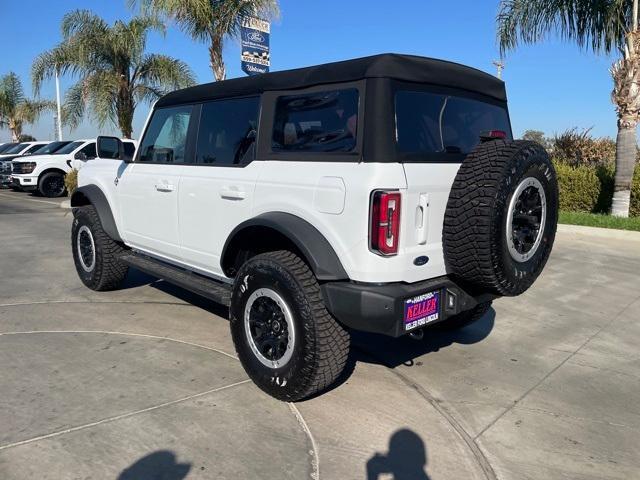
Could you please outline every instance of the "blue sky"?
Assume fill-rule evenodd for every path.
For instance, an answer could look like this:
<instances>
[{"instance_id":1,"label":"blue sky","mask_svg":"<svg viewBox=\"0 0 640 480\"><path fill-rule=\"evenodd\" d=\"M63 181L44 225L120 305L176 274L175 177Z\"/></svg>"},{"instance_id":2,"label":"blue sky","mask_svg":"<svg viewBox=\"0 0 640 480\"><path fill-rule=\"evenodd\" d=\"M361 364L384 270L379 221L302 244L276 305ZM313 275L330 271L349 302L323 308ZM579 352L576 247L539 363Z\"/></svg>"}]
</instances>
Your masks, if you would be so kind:
<instances>
[{"instance_id":1,"label":"blue sky","mask_svg":"<svg viewBox=\"0 0 640 480\"><path fill-rule=\"evenodd\" d=\"M495 18L498 0L460 0L456 1L412 0L385 2L378 0L281 0L281 18L273 23L271 43L272 70L280 70L386 52L407 53L452 60L494 73L492 62L498 55L495 37ZM518 135L527 129L539 129L551 134L573 127L590 128L597 136L616 136L616 115L610 100L611 82L608 70L613 59L583 51L572 45L551 38L542 44L523 47L509 54L504 77L507 84L514 133ZM3 38L0 56L0 75L12 70L20 75L28 93L31 88L30 65L37 54L55 45L60 39L59 25L64 13L77 8L89 8L110 22L132 16L125 0L59 0L48 2L41 0L2 0ZM148 51L166 54L180 58L191 66L201 83L212 80L206 45L193 42L172 25L164 37L154 34L149 38ZM234 40L229 40L225 49L228 77L244 76L239 67L240 45ZM89 119L73 132L65 131L65 136L78 138L95 136L99 133L115 133L114 127L98 129ZM25 131L42 139L53 138L53 118L47 114L35 126L26 126ZM134 137L139 134L149 109L148 105L139 105L134 124ZM55 94L53 82L46 82L40 96L53 99ZM0 134L0 141L6 141L10 134L4 129ZM62 82L63 90L74 80L65 77Z\"/></svg>"}]
</instances>

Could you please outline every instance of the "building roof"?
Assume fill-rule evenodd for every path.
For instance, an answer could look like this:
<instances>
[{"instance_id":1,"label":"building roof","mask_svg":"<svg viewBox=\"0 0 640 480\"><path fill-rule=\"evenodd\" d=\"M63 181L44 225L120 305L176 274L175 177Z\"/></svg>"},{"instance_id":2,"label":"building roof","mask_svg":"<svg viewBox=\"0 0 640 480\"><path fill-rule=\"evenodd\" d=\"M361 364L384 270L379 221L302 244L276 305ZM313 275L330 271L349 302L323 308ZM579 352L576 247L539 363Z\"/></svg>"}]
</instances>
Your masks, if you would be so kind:
<instances>
[{"instance_id":1,"label":"building roof","mask_svg":"<svg viewBox=\"0 0 640 480\"><path fill-rule=\"evenodd\" d=\"M257 94L267 91L305 88L323 84L355 81L370 78L385 78L459 88L483 94L506 102L506 95L504 83L496 77L476 69L452 62L416 56L395 54L381 54L373 56L297 69L281 71L209 83L175 91L161 98L157 103L158 107L198 102L216 98Z\"/></svg>"}]
</instances>

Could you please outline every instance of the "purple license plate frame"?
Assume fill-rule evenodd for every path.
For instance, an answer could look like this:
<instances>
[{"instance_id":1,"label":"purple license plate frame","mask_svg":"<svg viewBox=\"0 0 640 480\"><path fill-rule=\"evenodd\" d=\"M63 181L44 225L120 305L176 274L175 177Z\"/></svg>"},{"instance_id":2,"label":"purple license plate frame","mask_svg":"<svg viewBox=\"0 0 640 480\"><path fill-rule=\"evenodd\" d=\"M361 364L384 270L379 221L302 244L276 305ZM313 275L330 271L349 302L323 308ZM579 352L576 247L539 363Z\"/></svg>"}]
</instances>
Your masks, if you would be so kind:
<instances>
[{"instance_id":1,"label":"purple license plate frame","mask_svg":"<svg viewBox=\"0 0 640 480\"><path fill-rule=\"evenodd\" d=\"M404 300L404 332L412 330L436 321L440 318L440 303L441 293L439 290L421 294Z\"/></svg>"}]
</instances>

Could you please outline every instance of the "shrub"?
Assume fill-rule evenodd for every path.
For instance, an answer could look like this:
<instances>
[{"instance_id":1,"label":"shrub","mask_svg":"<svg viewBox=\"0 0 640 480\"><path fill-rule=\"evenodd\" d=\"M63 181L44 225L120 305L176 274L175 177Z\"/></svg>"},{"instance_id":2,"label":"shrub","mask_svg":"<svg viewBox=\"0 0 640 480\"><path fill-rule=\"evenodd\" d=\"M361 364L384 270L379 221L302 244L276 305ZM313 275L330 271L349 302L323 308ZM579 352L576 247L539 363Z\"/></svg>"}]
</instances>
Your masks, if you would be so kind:
<instances>
[{"instance_id":1,"label":"shrub","mask_svg":"<svg viewBox=\"0 0 640 480\"><path fill-rule=\"evenodd\" d=\"M560 209L566 211L592 213L609 213L613 194L615 169L614 165L572 165L554 159L554 165L558 176ZM631 197L630 216L640 217L640 165L637 165L634 174Z\"/></svg>"},{"instance_id":2,"label":"shrub","mask_svg":"<svg viewBox=\"0 0 640 480\"><path fill-rule=\"evenodd\" d=\"M638 164L635 169L632 186L631 199L630 216L640 217L640 164Z\"/></svg>"},{"instance_id":3,"label":"shrub","mask_svg":"<svg viewBox=\"0 0 640 480\"><path fill-rule=\"evenodd\" d=\"M599 138L593 138L590 133L590 129L579 132L576 128L572 128L559 135L556 135L552 141L554 157L558 160L573 165L608 165L613 163L615 159L616 146L615 141L607 137Z\"/></svg>"},{"instance_id":4,"label":"shrub","mask_svg":"<svg viewBox=\"0 0 640 480\"><path fill-rule=\"evenodd\" d=\"M78 176L78 169L73 169L65 175L65 184L68 194L70 195L77 189L78 183L77 174Z\"/></svg>"},{"instance_id":5,"label":"shrub","mask_svg":"<svg viewBox=\"0 0 640 480\"><path fill-rule=\"evenodd\" d=\"M601 182L596 167L583 165L581 166L573 166L563 162L555 161L555 166L557 174L560 196L559 201L561 210L583 212L590 213L596 211L601 193Z\"/></svg>"}]
</instances>

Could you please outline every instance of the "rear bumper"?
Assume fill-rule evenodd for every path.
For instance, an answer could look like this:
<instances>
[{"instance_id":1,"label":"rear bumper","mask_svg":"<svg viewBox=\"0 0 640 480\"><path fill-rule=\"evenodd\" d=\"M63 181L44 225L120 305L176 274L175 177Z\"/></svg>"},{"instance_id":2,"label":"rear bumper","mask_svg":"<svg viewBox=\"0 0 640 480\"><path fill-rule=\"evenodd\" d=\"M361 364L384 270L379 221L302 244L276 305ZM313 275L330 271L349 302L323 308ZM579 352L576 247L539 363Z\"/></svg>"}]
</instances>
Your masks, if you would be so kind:
<instances>
[{"instance_id":1,"label":"rear bumper","mask_svg":"<svg viewBox=\"0 0 640 480\"><path fill-rule=\"evenodd\" d=\"M472 296L447 277L443 276L425 281L411 284L399 283L379 284L364 284L349 282L329 282L321 286L328 310L344 325L357 330L382 334L394 337L398 337L424 326L438 323L461 312L472 309L479 303L495 299L495 295L487 294ZM405 301L430 292L438 292L439 306L436 318L432 320L422 319L418 322L405 322Z\"/></svg>"}]
</instances>

